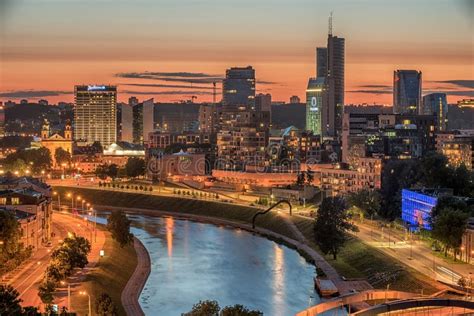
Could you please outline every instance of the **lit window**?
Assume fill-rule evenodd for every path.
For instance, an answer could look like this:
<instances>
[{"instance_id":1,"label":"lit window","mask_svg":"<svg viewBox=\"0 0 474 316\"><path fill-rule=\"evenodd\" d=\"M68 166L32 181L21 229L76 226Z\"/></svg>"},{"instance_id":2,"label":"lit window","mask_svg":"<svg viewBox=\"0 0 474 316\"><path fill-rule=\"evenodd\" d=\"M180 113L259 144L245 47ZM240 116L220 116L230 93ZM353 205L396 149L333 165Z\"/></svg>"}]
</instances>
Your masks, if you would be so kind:
<instances>
[{"instance_id":1,"label":"lit window","mask_svg":"<svg viewBox=\"0 0 474 316\"><path fill-rule=\"evenodd\" d=\"M11 201L12 203L12 205L19 205L20 203L20 201L18 197L12 197Z\"/></svg>"}]
</instances>

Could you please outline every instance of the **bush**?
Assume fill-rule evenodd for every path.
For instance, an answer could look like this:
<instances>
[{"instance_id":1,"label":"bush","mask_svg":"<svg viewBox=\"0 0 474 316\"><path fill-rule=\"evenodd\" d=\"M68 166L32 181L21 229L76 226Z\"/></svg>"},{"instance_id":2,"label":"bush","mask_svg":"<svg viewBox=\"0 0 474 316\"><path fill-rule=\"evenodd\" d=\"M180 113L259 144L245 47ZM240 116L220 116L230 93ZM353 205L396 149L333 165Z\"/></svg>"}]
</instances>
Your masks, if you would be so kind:
<instances>
[{"instance_id":1,"label":"bush","mask_svg":"<svg viewBox=\"0 0 474 316\"><path fill-rule=\"evenodd\" d=\"M117 315L117 308L111 297L107 293L103 293L96 299L95 306L95 310L98 316L99 315Z\"/></svg>"}]
</instances>

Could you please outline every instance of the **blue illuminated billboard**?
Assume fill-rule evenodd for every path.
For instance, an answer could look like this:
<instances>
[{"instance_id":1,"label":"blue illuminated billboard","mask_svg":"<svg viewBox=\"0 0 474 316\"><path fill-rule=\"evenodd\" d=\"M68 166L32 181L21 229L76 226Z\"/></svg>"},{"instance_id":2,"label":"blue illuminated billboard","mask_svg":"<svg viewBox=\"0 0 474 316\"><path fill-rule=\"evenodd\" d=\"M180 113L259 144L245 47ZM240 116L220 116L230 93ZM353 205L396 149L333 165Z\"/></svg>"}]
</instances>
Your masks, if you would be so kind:
<instances>
[{"instance_id":1,"label":"blue illuminated billboard","mask_svg":"<svg viewBox=\"0 0 474 316\"><path fill-rule=\"evenodd\" d=\"M431 225L430 227L429 221L431 214L432 209L436 206L438 198L436 197L419 192L403 189L402 192L402 220L409 225L411 229L424 228L422 229L431 230Z\"/></svg>"}]
</instances>

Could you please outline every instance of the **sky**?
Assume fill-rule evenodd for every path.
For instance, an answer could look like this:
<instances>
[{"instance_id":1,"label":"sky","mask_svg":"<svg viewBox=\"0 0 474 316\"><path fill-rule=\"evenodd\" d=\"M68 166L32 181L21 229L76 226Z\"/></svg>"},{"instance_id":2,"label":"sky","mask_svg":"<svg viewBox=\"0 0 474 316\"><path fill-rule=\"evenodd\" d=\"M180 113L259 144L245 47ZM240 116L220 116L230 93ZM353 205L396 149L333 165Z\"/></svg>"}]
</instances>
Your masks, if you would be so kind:
<instances>
[{"instance_id":1,"label":"sky","mask_svg":"<svg viewBox=\"0 0 474 316\"><path fill-rule=\"evenodd\" d=\"M474 95L474 0L402 0L392 1L368 0L95 0L0 0L0 101L26 99L32 100L46 99L53 103L60 101L73 101L73 92L75 84L117 84L119 92L119 101L126 101L132 94L142 100L152 97L158 102L188 100L197 95L196 102L212 101L212 82L224 77L226 68L251 65L256 69L257 93L270 93L275 101L288 101L291 95L298 95L304 103L308 78L315 76L315 47L327 45L328 15L333 12L333 34L346 39L345 103L392 104L393 70L398 69L414 69L423 71L423 93L446 92L450 103Z\"/></svg>"}]
</instances>

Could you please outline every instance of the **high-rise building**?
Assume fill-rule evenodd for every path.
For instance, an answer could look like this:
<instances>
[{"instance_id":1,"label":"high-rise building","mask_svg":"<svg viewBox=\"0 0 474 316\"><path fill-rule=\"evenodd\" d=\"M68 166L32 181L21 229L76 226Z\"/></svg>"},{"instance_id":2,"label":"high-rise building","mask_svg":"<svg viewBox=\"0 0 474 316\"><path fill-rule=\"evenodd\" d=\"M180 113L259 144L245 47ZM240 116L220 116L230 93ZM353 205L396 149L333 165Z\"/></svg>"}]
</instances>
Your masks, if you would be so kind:
<instances>
[{"instance_id":1,"label":"high-rise building","mask_svg":"<svg viewBox=\"0 0 474 316\"><path fill-rule=\"evenodd\" d=\"M314 135L323 135L323 122L327 122L323 118L324 105L326 104L326 86L325 77L319 77L317 78L310 78L308 84L306 91L306 130L312 131Z\"/></svg>"},{"instance_id":2,"label":"high-rise building","mask_svg":"<svg viewBox=\"0 0 474 316\"><path fill-rule=\"evenodd\" d=\"M80 140L90 144L97 141L105 147L117 141L116 114L117 90L116 86L99 85L77 85L75 89L74 122L74 136L75 140Z\"/></svg>"},{"instance_id":3,"label":"high-rise building","mask_svg":"<svg viewBox=\"0 0 474 316\"><path fill-rule=\"evenodd\" d=\"M4 108L3 103L0 102L0 138L3 138L5 135L5 112Z\"/></svg>"},{"instance_id":4,"label":"high-rise building","mask_svg":"<svg viewBox=\"0 0 474 316\"><path fill-rule=\"evenodd\" d=\"M255 110L260 111L266 111L271 112L271 108L272 98L271 94L266 93L268 94L259 93L255 98Z\"/></svg>"},{"instance_id":5,"label":"high-rise building","mask_svg":"<svg viewBox=\"0 0 474 316\"><path fill-rule=\"evenodd\" d=\"M328 42L327 55L328 57L326 82L328 86L327 119L328 119L326 133L327 136L340 136L342 133L342 123L344 107L344 85L345 63L345 39L329 34L328 37Z\"/></svg>"},{"instance_id":6,"label":"high-rise building","mask_svg":"<svg viewBox=\"0 0 474 316\"><path fill-rule=\"evenodd\" d=\"M328 68L328 49L325 47L317 47L316 50L316 77L325 77L327 76Z\"/></svg>"},{"instance_id":7,"label":"high-rise building","mask_svg":"<svg viewBox=\"0 0 474 316\"><path fill-rule=\"evenodd\" d=\"M132 143L133 141L133 106L131 103L127 104L123 103L122 105L121 103L121 121L120 119L121 131L120 140L126 142Z\"/></svg>"},{"instance_id":8,"label":"high-rise building","mask_svg":"<svg viewBox=\"0 0 474 316\"><path fill-rule=\"evenodd\" d=\"M142 144L148 140L148 136L150 132L153 132L154 128L154 102L153 98L145 101L137 104L133 106L132 113L133 118L132 122L133 132L133 142L137 144Z\"/></svg>"},{"instance_id":9,"label":"high-rise building","mask_svg":"<svg viewBox=\"0 0 474 316\"><path fill-rule=\"evenodd\" d=\"M226 70L226 77L223 81L223 87L222 91L223 95L222 102L225 107L236 108L240 107L251 110L255 110L255 70L250 66L245 67L234 67Z\"/></svg>"},{"instance_id":10,"label":"high-rise building","mask_svg":"<svg viewBox=\"0 0 474 316\"><path fill-rule=\"evenodd\" d=\"M411 70L394 70L393 95L393 110L395 114L412 114L419 113L421 108L422 80L422 75L421 71Z\"/></svg>"},{"instance_id":11,"label":"high-rise building","mask_svg":"<svg viewBox=\"0 0 474 316\"><path fill-rule=\"evenodd\" d=\"M445 131L447 127L447 119L448 109L447 98L445 93L431 93L423 97L423 105L419 114L430 115L436 115L437 129L439 131Z\"/></svg>"}]
</instances>

